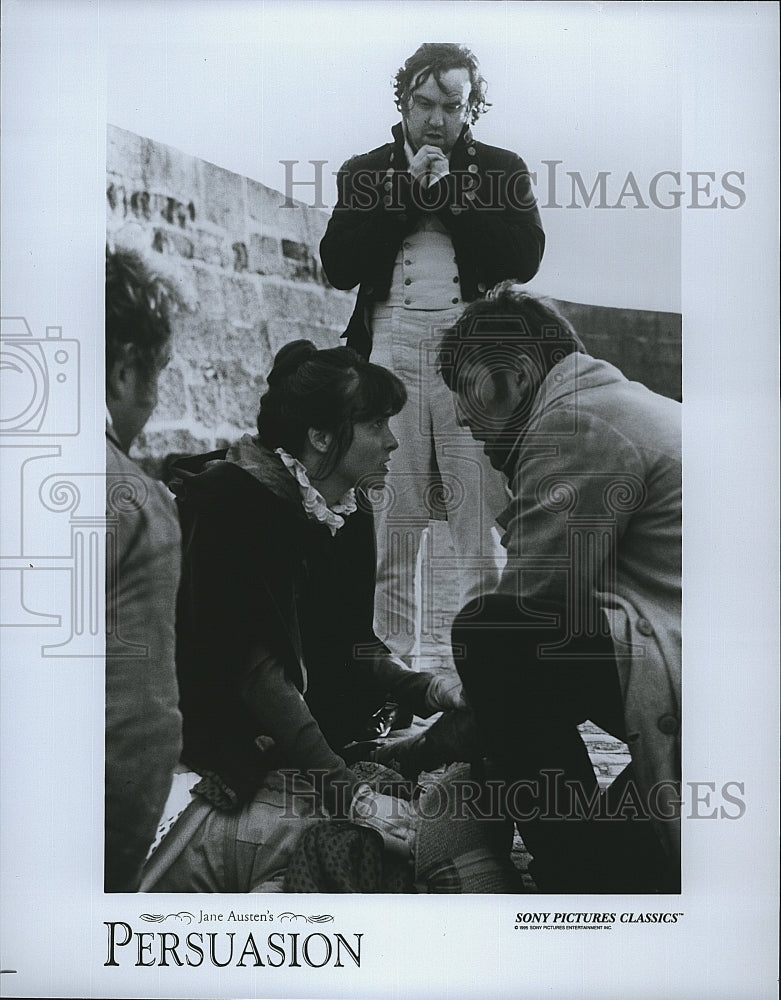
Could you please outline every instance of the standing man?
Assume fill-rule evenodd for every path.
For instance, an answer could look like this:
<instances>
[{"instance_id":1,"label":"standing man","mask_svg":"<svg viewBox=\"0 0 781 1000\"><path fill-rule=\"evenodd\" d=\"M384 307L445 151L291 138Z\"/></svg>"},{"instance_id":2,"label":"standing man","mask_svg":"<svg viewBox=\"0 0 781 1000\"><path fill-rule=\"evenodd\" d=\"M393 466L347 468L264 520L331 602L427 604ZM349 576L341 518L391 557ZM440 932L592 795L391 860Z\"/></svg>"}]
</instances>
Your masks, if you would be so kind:
<instances>
[{"instance_id":1,"label":"standing man","mask_svg":"<svg viewBox=\"0 0 781 1000\"><path fill-rule=\"evenodd\" d=\"M470 128L487 108L486 85L474 55L463 44L422 44L395 76L396 105L403 120L392 128L393 141L347 161L338 174L338 201L319 249L324 269L335 288L359 288L355 309L346 332L348 345L393 371L405 382L409 401L392 426L400 445L391 464L386 500L376 510L378 566L375 606L376 631L396 654L409 659L416 640L415 568L423 530L434 513L446 513L457 557L456 569L462 601L494 588L501 556L493 529L495 517L504 505L503 483L455 419L452 400L435 371L436 350L442 331L453 323L466 303L478 298L502 278L529 281L539 269L545 238L524 161L514 153L474 141Z\"/></svg>"},{"instance_id":2,"label":"standing man","mask_svg":"<svg viewBox=\"0 0 781 1000\"><path fill-rule=\"evenodd\" d=\"M105 332L107 424L106 428L107 532L106 579L105 818L105 891L137 891L143 864L158 827L181 750L181 720L175 666L175 606L180 573L180 529L172 495L162 483L145 475L127 453L158 403L158 379L170 356L170 311L180 301L173 284L153 272L135 251L117 249L106 254Z\"/></svg>"},{"instance_id":3,"label":"standing man","mask_svg":"<svg viewBox=\"0 0 781 1000\"><path fill-rule=\"evenodd\" d=\"M452 631L454 657L493 776L507 782L507 807L534 859L532 871L540 891L678 891L680 875L681 687L681 405L627 379L612 365L589 356L571 325L549 303L506 281L480 302L473 303L443 339L440 354L442 377L456 395L460 418L508 482L510 503L499 519L508 558L497 591L469 603L457 616ZM601 798L590 759L576 726L588 719L628 744L633 763Z\"/></svg>"}]
</instances>

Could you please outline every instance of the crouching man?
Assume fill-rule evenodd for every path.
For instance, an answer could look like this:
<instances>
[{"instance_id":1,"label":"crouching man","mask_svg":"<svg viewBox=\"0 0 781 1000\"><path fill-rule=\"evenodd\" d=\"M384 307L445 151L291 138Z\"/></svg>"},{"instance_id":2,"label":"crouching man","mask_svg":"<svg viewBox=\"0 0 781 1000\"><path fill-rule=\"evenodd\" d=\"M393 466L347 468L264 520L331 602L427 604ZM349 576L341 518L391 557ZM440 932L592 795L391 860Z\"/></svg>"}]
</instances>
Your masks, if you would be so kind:
<instances>
[{"instance_id":1,"label":"crouching man","mask_svg":"<svg viewBox=\"0 0 781 1000\"><path fill-rule=\"evenodd\" d=\"M484 757L483 778L502 779L504 812L513 819L533 859L530 869L541 891L680 891L680 827L679 822L681 683L681 405L625 378L613 365L589 356L575 331L551 304L506 281L482 300L470 304L442 341L438 360L445 383L455 394L460 419L507 479L509 504L499 519L508 560L497 590L468 602L453 622L453 656L475 715ZM602 796L577 727L587 719L628 744L633 762Z\"/></svg>"}]
</instances>

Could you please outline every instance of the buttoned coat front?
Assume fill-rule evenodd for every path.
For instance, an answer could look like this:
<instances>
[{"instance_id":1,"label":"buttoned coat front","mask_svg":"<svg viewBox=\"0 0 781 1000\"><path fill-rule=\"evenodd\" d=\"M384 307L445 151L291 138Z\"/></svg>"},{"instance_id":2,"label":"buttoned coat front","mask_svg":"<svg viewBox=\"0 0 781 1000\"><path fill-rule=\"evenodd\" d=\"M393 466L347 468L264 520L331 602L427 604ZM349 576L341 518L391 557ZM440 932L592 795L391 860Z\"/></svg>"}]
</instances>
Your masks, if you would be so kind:
<instances>
[{"instance_id":1,"label":"buttoned coat front","mask_svg":"<svg viewBox=\"0 0 781 1000\"><path fill-rule=\"evenodd\" d=\"M345 334L349 345L368 358L371 348L371 307L388 299L395 260L403 239L417 228L426 214L434 214L452 239L463 301L477 299L502 279L529 281L537 272L543 255L545 239L527 165L516 153L475 141L466 126L450 153L450 174L427 190L411 178L407 165L402 124L392 129L393 141L346 161L337 175L338 199L320 246L321 263L332 286L343 290L360 286L355 309Z\"/></svg>"},{"instance_id":2,"label":"buttoned coat front","mask_svg":"<svg viewBox=\"0 0 781 1000\"><path fill-rule=\"evenodd\" d=\"M625 378L615 366L576 352L555 365L542 383L525 426L505 467L513 499L500 518L509 558L498 589L502 592L553 601L568 610L570 629L592 631L607 622L612 637L624 703L626 736L639 789L650 803L661 840L672 857L680 852L680 824L675 817L681 777L681 405Z\"/></svg>"}]
</instances>

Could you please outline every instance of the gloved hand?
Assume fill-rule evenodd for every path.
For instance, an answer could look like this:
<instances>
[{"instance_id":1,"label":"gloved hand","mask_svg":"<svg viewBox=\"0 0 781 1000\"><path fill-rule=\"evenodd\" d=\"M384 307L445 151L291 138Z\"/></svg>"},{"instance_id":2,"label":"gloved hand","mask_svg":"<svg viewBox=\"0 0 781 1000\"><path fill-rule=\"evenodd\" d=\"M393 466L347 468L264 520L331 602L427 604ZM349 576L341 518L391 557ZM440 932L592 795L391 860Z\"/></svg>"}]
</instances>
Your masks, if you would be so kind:
<instances>
[{"instance_id":1,"label":"gloved hand","mask_svg":"<svg viewBox=\"0 0 781 1000\"><path fill-rule=\"evenodd\" d=\"M410 857L415 835L415 815L408 801L375 792L366 784L360 784L355 792L350 808L350 820L357 825L365 826L375 830L381 834L386 849L396 855L405 858Z\"/></svg>"},{"instance_id":2,"label":"gloved hand","mask_svg":"<svg viewBox=\"0 0 781 1000\"><path fill-rule=\"evenodd\" d=\"M446 677L437 675L433 676L426 694L426 703L432 711L462 710L468 707L464 697L460 678L454 674Z\"/></svg>"}]
</instances>

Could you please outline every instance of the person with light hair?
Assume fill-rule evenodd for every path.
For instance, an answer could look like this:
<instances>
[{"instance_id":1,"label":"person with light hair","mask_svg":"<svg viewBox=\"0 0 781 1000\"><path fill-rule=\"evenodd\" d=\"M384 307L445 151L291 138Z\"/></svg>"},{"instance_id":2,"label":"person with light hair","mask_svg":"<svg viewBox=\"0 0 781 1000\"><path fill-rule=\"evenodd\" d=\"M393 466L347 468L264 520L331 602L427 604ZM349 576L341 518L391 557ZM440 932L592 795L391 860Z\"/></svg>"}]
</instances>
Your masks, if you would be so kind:
<instances>
[{"instance_id":1,"label":"person with light hair","mask_svg":"<svg viewBox=\"0 0 781 1000\"><path fill-rule=\"evenodd\" d=\"M173 497L162 483L147 476L128 452L158 403L158 380L171 355L172 315L183 303L176 284L134 250L107 248L105 300L107 545L106 566L105 829L105 891L135 891L140 884L141 870L164 810L181 748L181 724L175 668L175 607L180 568L180 530Z\"/></svg>"}]
</instances>

